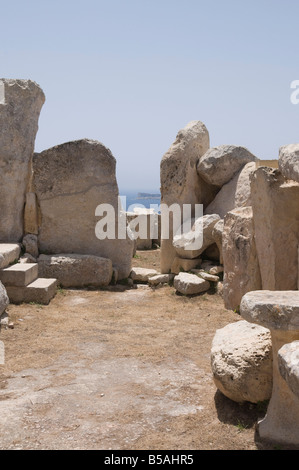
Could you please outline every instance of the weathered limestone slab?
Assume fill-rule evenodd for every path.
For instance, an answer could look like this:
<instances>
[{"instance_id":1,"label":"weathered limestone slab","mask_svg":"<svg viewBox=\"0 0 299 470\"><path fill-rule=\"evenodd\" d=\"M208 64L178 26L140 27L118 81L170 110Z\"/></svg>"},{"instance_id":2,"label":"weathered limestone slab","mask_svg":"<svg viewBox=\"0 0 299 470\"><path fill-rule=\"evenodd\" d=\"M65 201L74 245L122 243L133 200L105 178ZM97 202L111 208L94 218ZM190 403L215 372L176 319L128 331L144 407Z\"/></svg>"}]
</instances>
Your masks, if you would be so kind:
<instances>
[{"instance_id":1,"label":"weathered limestone slab","mask_svg":"<svg viewBox=\"0 0 299 470\"><path fill-rule=\"evenodd\" d=\"M111 282L113 270L111 260L104 258L91 255L71 254L58 254L56 255L39 255L38 262L39 276L43 278L55 278L62 287L96 287L107 286Z\"/></svg>"},{"instance_id":2,"label":"weathered limestone slab","mask_svg":"<svg viewBox=\"0 0 299 470\"><path fill-rule=\"evenodd\" d=\"M262 289L267 290L297 290L298 268L299 221L299 183L292 181L286 181L278 170L262 167L253 174L251 182L252 192L252 205L254 221L256 248L260 267L262 282Z\"/></svg>"},{"instance_id":3,"label":"weathered limestone slab","mask_svg":"<svg viewBox=\"0 0 299 470\"><path fill-rule=\"evenodd\" d=\"M251 206L251 191L250 178L254 171L256 171L256 162L250 162L245 165L229 182L224 185L211 203L205 210L205 214L218 214L222 219L225 217L226 213L236 208Z\"/></svg>"},{"instance_id":4,"label":"weathered limestone slab","mask_svg":"<svg viewBox=\"0 0 299 470\"><path fill-rule=\"evenodd\" d=\"M299 182L299 144L289 144L291 145L282 146L279 150L279 159L278 161L279 169L282 174L286 179L293 180Z\"/></svg>"},{"instance_id":5,"label":"weathered limestone slab","mask_svg":"<svg viewBox=\"0 0 299 470\"><path fill-rule=\"evenodd\" d=\"M278 354L278 365L280 373L288 385L291 391L299 398L299 341L293 341L293 342L286 344L279 349Z\"/></svg>"},{"instance_id":6,"label":"weathered limestone slab","mask_svg":"<svg viewBox=\"0 0 299 470\"><path fill-rule=\"evenodd\" d=\"M156 270L152 269L136 267L134 267L131 272L130 275L131 279L135 282L147 283L149 280L149 278L155 276L159 274Z\"/></svg>"},{"instance_id":7,"label":"weathered limestone slab","mask_svg":"<svg viewBox=\"0 0 299 470\"><path fill-rule=\"evenodd\" d=\"M224 267L223 290L223 295L225 307L233 310L238 309L243 295L250 291L261 289L261 281L260 270L256 250L254 234L252 207L247 207L233 210L226 215L224 220L223 241L223 261Z\"/></svg>"},{"instance_id":8,"label":"weathered limestone slab","mask_svg":"<svg viewBox=\"0 0 299 470\"><path fill-rule=\"evenodd\" d=\"M151 286L156 286L160 284L166 284L170 283L173 279L174 278L174 274L159 274L148 278L148 284Z\"/></svg>"},{"instance_id":9,"label":"weathered limestone slab","mask_svg":"<svg viewBox=\"0 0 299 470\"><path fill-rule=\"evenodd\" d=\"M198 267L201 265L201 261L203 261L199 258L192 259L188 259L177 257L175 257L172 264L171 269L171 273L175 274L179 274L182 270L187 272L194 268Z\"/></svg>"},{"instance_id":10,"label":"weathered limestone slab","mask_svg":"<svg viewBox=\"0 0 299 470\"><path fill-rule=\"evenodd\" d=\"M161 273L168 273L170 269L176 254L175 250L172 244L173 235L179 227L183 221L183 217L173 228L173 221L172 214L170 214L169 221L170 228L169 235L165 233L165 216L168 220L162 205L170 207L174 204L178 204L182 212L183 204L190 204L192 209L190 216L194 217L194 212L195 204L203 204L204 208L214 199L218 189L207 183L197 174L196 166L198 159L209 149L209 134L205 125L199 121L191 121L187 126L178 132L176 139L169 149L164 155L161 161L160 171L161 183L161 217L162 221L161 236Z\"/></svg>"},{"instance_id":11,"label":"weathered limestone slab","mask_svg":"<svg viewBox=\"0 0 299 470\"><path fill-rule=\"evenodd\" d=\"M99 142L86 139L70 142L54 147L34 156L33 161L33 191L36 193L40 210L40 222L38 240L40 253L54 254L59 253L77 253L112 259L113 266L118 269L119 279L127 278L130 274L134 243L125 233L120 232L124 239L120 239L118 231L118 197L118 189L115 171L116 161L111 152ZM100 239L96 236L96 227L106 216L110 231L107 229L110 238ZM96 208L102 204L109 205L109 215L104 210L96 217Z\"/></svg>"},{"instance_id":12,"label":"weathered limestone slab","mask_svg":"<svg viewBox=\"0 0 299 470\"><path fill-rule=\"evenodd\" d=\"M21 251L21 246L18 244L12 244L0 243L0 269L3 269L7 267L12 263L19 259L19 258Z\"/></svg>"},{"instance_id":13,"label":"weathered limestone slab","mask_svg":"<svg viewBox=\"0 0 299 470\"><path fill-rule=\"evenodd\" d=\"M270 331L263 327L242 320L228 325L221 329L217 330L212 343L211 356L211 364L214 382L217 388L228 398L239 403L246 402L258 403L270 399L272 390L272 347Z\"/></svg>"},{"instance_id":14,"label":"weathered limestone slab","mask_svg":"<svg viewBox=\"0 0 299 470\"><path fill-rule=\"evenodd\" d=\"M210 283L203 279L198 277L197 275L186 273L180 272L174 279L174 286L177 291L182 294L187 295L193 295L208 291L210 287Z\"/></svg>"},{"instance_id":15,"label":"weathered limestone slab","mask_svg":"<svg viewBox=\"0 0 299 470\"><path fill-rule=\"evenodd\" d=\"M19 242L23 235L23 217L26 192L30 177L30 164L34 149L35 138L38 128L38 121L41 109L45 99L44 93L35 82L28 80L1 79L4 89L4 102L0 104L0 212L1 216L0 223L0 242Z\"/></svg>"},{"instance_id":16,"label":"weathered limestone slab","mask_svg":"<svg viewBox=\"0 0 299 470\"><path fill-rule=\"evenodd\" d=\"M242 298L240 312L243 318L250 322L256 323L271 330L273 358L273 387L271 399L268 408L266 416L263 420L258 423L258 431L261 438L267 441L285 445L299 445L299 398L292 392L287 383L283 378L280 373L278 361L278 351L286 344L299 340L299 291L274 291L265 290L261 291L249 292Z\"/></svg>"},{"instance_id":17,"label":"weathered limestone slab","mask_svg":"<svg viewBox=\"0 0 299 470\"><path fill-rule=\"evenodd\" d=\"M5 289L4 285L3 285L0 280L0 315L2 315L2 314L8 306L9 304L9 300L6 289Z\"/></svg>"},{"instance_id":18,"label":"weathered limestone slab","mask_svg":"<svg viewBox=\"0 0 299 470\"><path fill-rule=\"evenodd\" d=\"M24 264L22 263L17 263L7 268L0 270L0 280L6 287L10 286L21 287L26 286L36 280L38 276L38 265L29 263Z\"/></svg>"},{"instance_id":19,"label":"weathered limestone slab","mask_svg":"<svg viewBox=\"0 0 299 470\"><path fill-rule=\"evenodd\" d=\"M245 148L233 145L223 145L209 149L200 159L197 165L197 172L206 182L217 187L221 187L230 181L247 163L256 161L258 159Z\"/></svg>"},{"instance_id":20,"label":"weathered limestone slab","mask_svg":"<svg viewBox=\"0 0 299 470\"><path fill-rule=\"evenodd\" d=\"M191 221L190 222L191 229L184 232L183 225L181 228L181 234L173 236L173 245L178 256L191 259L198 258L210 245L214 244L214 239L212 235L213 229L216 224L220 219L219 215L215 214L207 215ZM195 247L198 243L199 247Z\"/></svg>"},{"instance_id":21,"label":"weathered limestone slab","mask_svg":"<svg viewBox=\"0 0 299 470\"><path fill-rule=\"evenodd\" d=\"M31 303L31 302L48 305L52 299L56 295L57 289L57 279L48 279L38 278L27 286L23 287L8 286L7 289L8 290L11 302L15 304L26 303Z\"/></svg>"}]
</instances>

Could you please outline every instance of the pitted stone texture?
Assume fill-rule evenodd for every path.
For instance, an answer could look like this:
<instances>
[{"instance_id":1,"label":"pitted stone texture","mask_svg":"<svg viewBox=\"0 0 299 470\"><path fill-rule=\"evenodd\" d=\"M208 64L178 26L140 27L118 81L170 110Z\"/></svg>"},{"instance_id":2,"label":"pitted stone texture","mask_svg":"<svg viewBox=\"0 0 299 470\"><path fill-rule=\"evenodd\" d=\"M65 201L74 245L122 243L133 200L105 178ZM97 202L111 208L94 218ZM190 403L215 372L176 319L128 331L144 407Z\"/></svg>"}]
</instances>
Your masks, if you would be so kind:
<instances>
[{"instance_id":1,"label":"pitted stone texture","mask_svg":"<svg viewBox=\"0 0 299 470\"><path fill-rule=\"evenodd\" d=\"M2 315L2 314L8 306L9 304L9 300L6 289L5 289L4 285L3 285L0 280L0 315Z\"/></svg>"},{"instance_id":2,"label":"pitted stone texture","mask_svg":"<svg viewBox=\"0 0 299 470\"><path fill-rule=\"evenodd\" d=\"M174 277L174 286L177 291L182 294L187 295L193 295L208 291L210 287L210 283L204 279L200 278L196 275L187 273L181 273Z\"/></svg>"},{"instance_id":3,"label":"pitted stone texture","mask_svg":"<svg viewBox=\"0 0 299 470\"><path fill-rule=\"evenodd\" d=\"M28 80L2 79L1 81L4 85L4 103L0 103L0 212L1 216L0 223L0 242L20 242L23 235L23 216L26 193L30 178L30 165L34 149L35 139L38 128L38 120L45 98L43 91L35 82Z\"/></svg>"},{"instance_id":4,"label":"pitted stone texture","mask_svg":"<svg viewBox=\"0 0 299 470\"><path fill-rule=\"evenodd\" d=\"M215 384L220 391L226 396L232 400L238 402L249 402L256 403L270 399L272 388L272 347L270 331L263 327L249 323L243 320L228 325L221 329L217 330L212 343L211 356L211 365Z\"/></svg>"},{"instance_id":5,"label":"pitted stone texture","mask_svg":"<svg viewBox=\"0 0 299 470\"><path fill-rule=\"evenodd\" d=\"M230 181L246 164L257 160L257 158L245 148L233 145L223 145L209 149L200 159L197 165L197 172L206 182L217 187L221 187Z\"/></svg>"},{"instance_id":6,"label":"pitted stone texture","mask_svg":"<svg viewBox=\"0 0 299 470\"><path fill-rule=\"evenodd\" d=\"M280 373L294 394L299 398L299 341L294 341L284 345L278 352L278 362Z\"/></svg>"},{"instance_id":7,"label":"pitted stone texture","mask_svg":"<svg viewBox=\"0 0 299 470\"><path fill-rule=\"evenodd\" d=\"M66 143L47 150L39 154L35 154L33 160L33 189L36 193L40 210L40 221L38 241L40 253L54 254L61 253L77 253L112 259L113 265L117 268L120 280L130 275L134 243L124 232L124 240L118 235L118 189L115 171L117 162L108 148L96 141L85 139ZM95 229L102 217L95 216L96 208L102 204L109 204L111 219L110 227L116 230L112 237L101 240L96 237Z\"/></svg>"},{"instance_id":8,"label":"pitted stone texture","mask_svg":"<svg viewBox=\"0 0 299 470\"><path fill-rule=\"evenodd\" d=\"M299 144L289 144L291 145L282 146L279 151L279 160L278 162L279 168L282 174L286 179L293 180L299 182Z\"/></svg>"},{"instance_id":9,"label":"pitted stone texture","mask_svg":"<svg viewBox=\"0 0 299 470\"><path fill-rule=\"evenodd\" d=\"M111 282L113 270L111 260L90 255L68 254L59 254L55 255L40 255L38 259L39 276L45 278L55 278L62 287L96 287L107 286Z\"/></svg>"},{"instance_id":10,"label":"pitted stone texture","mask_svg":"<svg viewBox=\"0 0 299 470\"><path fill-rule=\"evenodd\" d=\"M272 330L295 331L299 330L299 291L267 291L263 290L259 291L249 292L243 296L240 307L240 311L243 318L248 321L261 325Z\"/></svg>"}]
</instances>

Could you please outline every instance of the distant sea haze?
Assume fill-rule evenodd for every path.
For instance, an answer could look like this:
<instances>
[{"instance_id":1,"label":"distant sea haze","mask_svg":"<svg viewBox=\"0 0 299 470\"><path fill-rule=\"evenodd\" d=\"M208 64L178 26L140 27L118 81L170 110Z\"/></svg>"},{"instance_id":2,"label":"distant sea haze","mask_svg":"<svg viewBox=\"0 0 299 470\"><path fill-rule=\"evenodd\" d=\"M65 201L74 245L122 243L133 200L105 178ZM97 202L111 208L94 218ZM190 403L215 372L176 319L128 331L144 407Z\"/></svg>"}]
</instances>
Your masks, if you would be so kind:
<instances>
[{"instance_id":1,"label":"distant sea haze","mask_svg":"<svg viewBox=\"0 0 299 470\"><path fill-rule=\"evenodd\" d=\"M151 205L160 205L161 198L159 191L155 190L148 191L140 190L119 190L119 196L126 196L126 211L131 206L135 207L142 206L149 209Z\"/></svg>"}]
</instances>

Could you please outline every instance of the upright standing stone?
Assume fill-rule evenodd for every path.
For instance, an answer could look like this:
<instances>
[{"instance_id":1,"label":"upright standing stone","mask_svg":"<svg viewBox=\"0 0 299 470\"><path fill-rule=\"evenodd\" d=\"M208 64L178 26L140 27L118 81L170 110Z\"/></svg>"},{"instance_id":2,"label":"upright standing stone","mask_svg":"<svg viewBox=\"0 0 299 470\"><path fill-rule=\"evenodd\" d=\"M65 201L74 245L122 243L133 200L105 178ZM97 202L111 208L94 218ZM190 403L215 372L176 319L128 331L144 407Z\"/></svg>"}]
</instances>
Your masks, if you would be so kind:
<instances>
[{"instance_id":1,"label":"upright standing stone","mask_svg":"<svg viewBox=\"0 0 299 470\"><path fill-rule=\"evenodd\" d=\"M1 79L0 83L3 97L0 101L0 242L19 242L23 235L23 218L25 198L30 176L30 165L34 149L35 138L38 128L38 121L41 109L45 99L44 93L36 83L28 80Z\"/></svg>"},{"instance_id":2,"label":"upright standing stone","mask_svg":"<svg viewBox=\"0 0 299 470\"><path fill-rule=\"evenodd\" d=\"M251 183L251 193L255 233L256 248L261 272L262 284L262 289L267 290L297 290L298 266L299 222L299 183L292 181L286 181L282 174L278 170L264 167L260 167L252 176Z\"/></svg>"},{"instance_id":3,"label":"upright standing stone","mask_svg":"<svg viewBox=\"0 0 299 470\"><path fill-rule=\"evenodd\" d=\"M119 279L127 278L131 271L131 262L133 253L134 243L123 231L119 237L118 210L118 188L115 171L117 162L108 148L96 141L84 139L63 144L34 155L33 162L33 190L36 194L40 211L40 221L38 239L40 253L55 254L61 253L91 255L110 259L118 271ZM99 239L96 235L96 224L107 216L106 209L109 213L107 231L107 236L103 233L105 239ZM101 217L96 215L96 208L101 205L103 209Z\"/></svg>"},{"instance_id":4,"label":"upright standing stone","mask_svg":"<svg viewBox=\"0 0 299 470\"><path fill-rule=\"evenodd\" d=\"M234 310L239 308L241 302L242 296L248 292L261 289L261 279L259 265L257 257L254 235L252 207L246 207L233 210L226 215L224 220L223 241L222 239L224 272L223 293L225 308Z\"/></svg>"},{"instance_id":5,"label":"upright standing stone","mask_svg":"<svg viewBox=\"0 0 299 470\"><path fill-rule=\"evenodd\" d=\"M214 198L218 190L211 185L205 182L197 173L196 167L199 159L209 149L209 134L205 125L199 121L191 121L187 126L179 131L175 141L164 155L161 161L160 171L161 183L162 227L161 234L161 273L168 273L171 267L176 254L175 250L172 244L173 235L182 223L183 219L179 221L177 226L173 228L173 220L171 214L169 219L170 233L165 235L165 211L163 211L163 203L169 207L173 204L178 204L182 211L183 204L190 204L192 209L190 217L194 217L194 210L195 204L203 204L205 208Z\"/></svg>"}]
</instances>

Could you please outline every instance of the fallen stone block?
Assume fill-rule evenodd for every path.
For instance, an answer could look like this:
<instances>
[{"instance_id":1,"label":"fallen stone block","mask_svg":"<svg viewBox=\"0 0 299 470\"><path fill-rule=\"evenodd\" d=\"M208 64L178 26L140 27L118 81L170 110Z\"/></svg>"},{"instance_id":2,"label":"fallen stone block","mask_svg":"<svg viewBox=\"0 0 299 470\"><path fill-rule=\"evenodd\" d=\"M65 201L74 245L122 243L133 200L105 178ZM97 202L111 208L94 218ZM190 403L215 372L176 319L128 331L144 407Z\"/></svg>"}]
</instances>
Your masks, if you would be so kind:
<instances>
[{"instance_id":1,"label":"fallen stone block","mask_svg":"<svg viewBox=\"0 0 299 470\"><path fill-rule=\"evenodd\" d=\"M148 278L148 284L151 286L156 286L160 284L169 284L174 278L174 274L159 274Z\"/></svg>"},{"instance_id":2,"label":"fallen stone block","mask_svg":"<svg viewBox=\"0 0 299 470\"><path fill-rule=\"evenodd\" d=\"M112 279L113 270L112 263L110 259L90 255L72 254L57 254L55 255L39 255L38 262L39 276L45 278L55 278L62 287L101 287L108 286Z\"/></svg>"},{"instance_id":3,"label":"fallen stone block","mask_svg":"<svg viewBox=\"0 0 299 470\"><path fill-rule=\"evenodd\" d=\"M131 272L130 274L130 278L136 283L147 283L149 280L149 278L155 276L159 274L156 270L152 269L136 267L134 267Z\"/></svg>"},{"instance_id":4,"label":"fallen stone block","mask_svg":"<svg viewBox=\"0 0 299 470\"><path fill-rule=\"evenodd\" d=\"M199 294L207 291L210 287L210 283L207 281L193 274L185 273L181 273L174 277L174 281L173 284L175 289L180 293L186 295L190 295Z\"/></svg>"}]
</instances>

